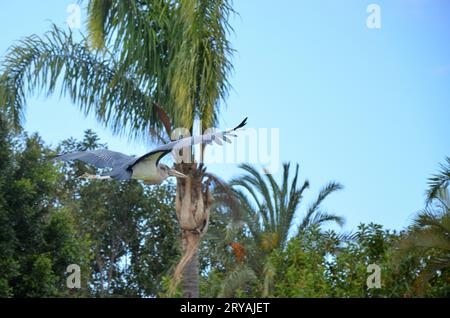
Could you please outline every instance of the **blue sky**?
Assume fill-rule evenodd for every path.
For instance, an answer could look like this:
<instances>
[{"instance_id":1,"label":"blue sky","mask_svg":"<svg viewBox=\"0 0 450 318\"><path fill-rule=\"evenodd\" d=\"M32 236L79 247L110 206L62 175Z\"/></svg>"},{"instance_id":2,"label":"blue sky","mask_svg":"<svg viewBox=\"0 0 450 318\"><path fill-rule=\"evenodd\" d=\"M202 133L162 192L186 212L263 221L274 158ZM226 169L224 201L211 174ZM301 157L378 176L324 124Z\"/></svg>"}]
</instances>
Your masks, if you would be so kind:
<instances>
[{"instance_id":1,"label":"blue sky","mask_svg":"<svg viewBox=\"0 0 450 318\"><path fill-rule=\"evenodd\" d=\"M230 127L248 115L250 127L280 128L280 161L300 164L301 177L310 179L311 187L305 202L312 200L322 185L333 179L342 183L346 189L330 197L325 203L326 209L347 217L346 230L352 230L361 222L377 222L389 228L400 229L409 224L413 215L423 207L427 178L438 169L438 164L449 154L450 116L450 3L445 0L395 0L377 1L349 0L343 1L327 0L289 1L248 0L235 2L234 6L239 15L231 21L236 32L230 37L237 52L233 61L235 70L231 78L233 89L220 115L220 126ZM150 146L130 142L124 138L115 137L92 118L85 118L69 100L56 95L48 98L33 96L29 98L26 119L26 130L39 132L47 143L53 144L72 136L81 138L85 129L92 128L115 150L136 154L144 153ZM45 33L51 22L64 26L68 15L67 6L75 1L48 0L34 1L5 1L0 3L0 52L2 56L13 42L27 35ZM381 29L370 29L366 27L367 6L374 3L381 7ZM212 166L211 170L226 179L240 173L236 166Z\"/></svg>"}]
</instances>

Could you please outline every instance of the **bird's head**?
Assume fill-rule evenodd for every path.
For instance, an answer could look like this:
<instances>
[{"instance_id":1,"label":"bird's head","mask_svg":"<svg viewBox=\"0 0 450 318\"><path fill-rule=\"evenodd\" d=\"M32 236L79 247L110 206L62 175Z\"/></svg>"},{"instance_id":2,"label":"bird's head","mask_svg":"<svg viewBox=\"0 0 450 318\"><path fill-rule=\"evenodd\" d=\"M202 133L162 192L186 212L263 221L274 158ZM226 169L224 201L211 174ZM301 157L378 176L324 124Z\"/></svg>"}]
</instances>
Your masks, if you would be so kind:
<instances>
[{"instance_id":1,"label":"bird's head","mask_svg":"<svg viewBox=\"0 0 450 318\"><path fill-rule=\"evenodd\" d=\"M171 168L164 164L159 164L159 168L161 175L163 178L164 179L168 177L173 176L179 178L187 178L187 176L185 174L181 173L176 170Z\"/></svg>"}]
</instances>

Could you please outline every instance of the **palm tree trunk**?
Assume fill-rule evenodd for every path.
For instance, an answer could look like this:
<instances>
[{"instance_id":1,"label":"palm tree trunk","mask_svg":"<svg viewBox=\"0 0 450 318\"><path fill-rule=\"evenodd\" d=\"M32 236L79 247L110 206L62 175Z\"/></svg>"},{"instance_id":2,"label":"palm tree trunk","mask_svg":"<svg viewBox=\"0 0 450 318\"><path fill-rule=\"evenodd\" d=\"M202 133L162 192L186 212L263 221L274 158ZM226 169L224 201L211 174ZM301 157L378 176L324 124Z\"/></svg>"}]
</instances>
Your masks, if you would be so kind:
<instances>
[{"instance_id":1,"label":"palm tree trunk","mask_svg":"<svg viewBox=\"0 0 450 318\"><path fill-rule=\"evenodd\" d=\"M194 164L177 164L177 170L189 176L185 179L177 178L176 211L182 234L182 250L183 254L175 270L174 278L176 282L183 273L183 296L188 298L199 297L199 255L198 247L203 236L207 230L209 219L209 212L212 201L212 196L209 190L209 182L202 183L205 170L202 165Z\"/></svg>"},{"instance_id":2,"label":"palm tree trunk","mask_svg":"<svg viewBox=\"0 0 450 318\"><path fill-rule=\"evenodd\" d=\"M199 252L197 247L191 259L187 264L183 272L183 283L182 287L183 291L183 298L199 298Z\"/></svg>"}]
</instances>

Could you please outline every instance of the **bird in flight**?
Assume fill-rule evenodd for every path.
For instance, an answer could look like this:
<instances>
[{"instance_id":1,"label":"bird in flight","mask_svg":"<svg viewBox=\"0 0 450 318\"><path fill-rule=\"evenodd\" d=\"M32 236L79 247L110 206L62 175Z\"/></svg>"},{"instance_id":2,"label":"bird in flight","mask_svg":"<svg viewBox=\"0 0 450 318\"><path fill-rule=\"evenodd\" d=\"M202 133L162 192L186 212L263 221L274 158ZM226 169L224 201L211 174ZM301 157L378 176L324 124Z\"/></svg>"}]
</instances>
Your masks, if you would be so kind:
<instances>
[{"instance_id":1,"label":"bird in flight","mask_svg":"<svg viewBox=\"0 0 450 318\"><path fill-rule=\"evenodd\" d=\"M80 176L89 179L97 179L101 180L105 179L128 180L135 179L142 180L147 184L158 184L170 176L181 178L187 178L187 176L159 162L163 157L173 151L197 144L211 144L214 142L222 146L222 140L231 144L231 140L227 137L238 137L233 132L241 128L246 125L247 119L246 117L239 125L230 130L222 131L184 138L164 144L139 157L129 156L119 152L103 149L73 152L59 155L51 159L66 161L79 160L99 168L109 168L110 170L100 175L85 174Z\"/></svg>"}]
</instances>

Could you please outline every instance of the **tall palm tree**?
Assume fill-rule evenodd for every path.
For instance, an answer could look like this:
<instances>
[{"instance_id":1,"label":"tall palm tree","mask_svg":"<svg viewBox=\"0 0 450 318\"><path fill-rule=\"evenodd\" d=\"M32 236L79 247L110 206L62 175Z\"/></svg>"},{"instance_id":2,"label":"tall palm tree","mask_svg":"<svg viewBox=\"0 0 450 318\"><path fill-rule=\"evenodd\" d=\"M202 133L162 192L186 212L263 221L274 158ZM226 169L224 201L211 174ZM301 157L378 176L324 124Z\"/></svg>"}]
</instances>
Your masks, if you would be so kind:
<instances>
[{"instance_id":1,"label":"tall palm tree","mask_svg":"<svg viewBox=\"0 0 450 318\"><path fill-rule=\"evenodd\" d=\"M201 119L203 129L216 124L220 103L226 96L229 89L228 76L231 69L230 59L232 52L227 36L230 29L228 20L232 10L228 0L91 0L87 3L88 19L88 35L77 41L71 31L65 31L55 26L42 37L34 35L26 38L10 48L1 65L0 86L0 104L16 128L20 128L23 121L27 93L38 90L51 94L60 86L62 94L68 96L86 114L94 114L99 122L109 127L117 134L126 134L131 138L142 140L168 140L174 127L185 127L192 133L195 119ZM177 180L177 214L182 231L183 255L176 272L178 278L184 270L184 296L198 297L198 266L197 245L207 228L210 204L212 200L204 167L200 164L179 165L179 169L190 176L187 180Z\"/></svg>"},{"instance_id":2,"label":"tall palm tree","mask_svg":"<svg viewBox=\"0 0 450 318\"><path fill-rule=\"evenodd\" d=\"M405 256L412 252L420 256L421 267L414 286L416 291L419 296L423 296L426 290L427 285L430 280L439 275L443 275L449 279L450 263L450 195L448 187L450 180L450 158L446 157L446 164L441 165L441 172L429 178L429 188L427 192L427 207L415 217L407 235L399 244L399 256Z\"/></svg>"},{"instance_id":3,"label":"tall palm tree","mask_svg":"<svg viewBox=\"0 0 450 318\"><path fill-rule=\"evenodd\" d=\"M239 167L247 173L232 180L230 184L238 198L242 208L245 222L253 238L266 250L272 250L278 247L283 247L287 242L289 235L299 235L304 230L312 226L320 226L332 222L342 225L344 221L343 217L324 211L321 207L322 202L332 193L342 189L342 184L331 182L321 189L317 198L309 207L301 220L296 219L299 206L303 198L304 191L310 187L308 179L298 186L298 173L299 167L297 163L294 176L290 182L289 178L290 164L286 162L283 166L283 176L280 186L271 174L267 173L263 175L250 165L244 163Z\"/></svg>"},{"instance_id":4,"label":"tall palm tree","mask_svg":"<svg viewBox=\"0 0 450 318\"><path fill-rule=\"evenodd\" d=\"M297 163L293 179L289 176L290 164L286 162L283 166L283 175L281 184L278 184L272 175L268 173L262 174L255 168L245 163L239 167L246 173L230 181L230 185L239 203L238 207L242 212L242 219L248 229L249 233L254 245L252 249L255 254L251 261L256 272L264 273L265 283L263 295L267 296L270 292L271 279L273 275L273 267L268 256L275 248L284 248L290 236L300 236L311 227L319 227L331 222L342 226L344 222L343 217L322 210L322 202L332 193L342 189L342 184L331 182L321 189L317 197L308 208L302 218L298 214L305 190L309 188L309 181L305 181L299 185L298 176L299 167Z\"/></svg>"}]
</instances>

